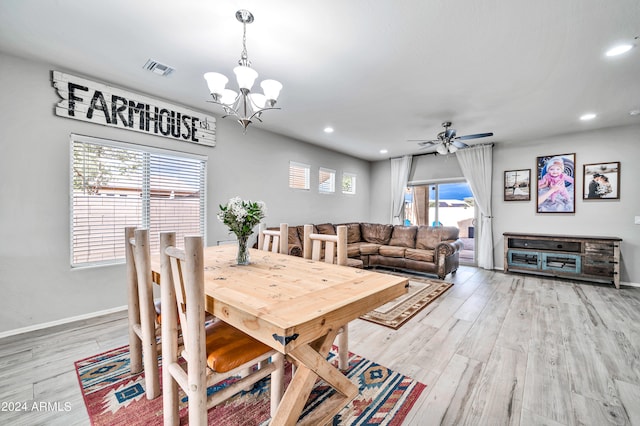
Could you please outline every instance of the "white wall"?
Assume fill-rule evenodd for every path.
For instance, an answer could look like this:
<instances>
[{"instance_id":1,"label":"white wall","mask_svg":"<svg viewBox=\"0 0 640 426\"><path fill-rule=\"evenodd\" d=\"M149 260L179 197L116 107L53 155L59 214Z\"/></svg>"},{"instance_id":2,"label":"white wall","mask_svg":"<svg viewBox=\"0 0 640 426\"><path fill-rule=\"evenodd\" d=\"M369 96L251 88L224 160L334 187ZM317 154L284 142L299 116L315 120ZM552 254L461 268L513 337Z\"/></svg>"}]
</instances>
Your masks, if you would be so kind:
<instances>
[{"instance_id":1,"label":"white wall","mask_svg":"<svg viewBox=\"0 0 640 426\"><path fill-rule=\"evenodd\" d=\"M634 216L640 216L640 192L637 188L640 178L640 124L638 125L583 132L525 143L511 144L496 143L493 150L493 235L495 268L503 269L504 243L502 233L509 232L541 233L575 235L615 236L623 238L622 249L621 282L640 284L640 225L634 225ZM503 178L505 170L530 169L535 183L536 157L567 153L576 153L576 214L537 214L535 206L535 186L530 202L503 202ZM621 161L620 200L582 200L582 172L584 164ZM375 191L371 193L372 221L389 222L390 188L389 184L390 162L386 160L373 163L371 180ZM416 159L409 180L442 179L437 167L431 170L429 165L433 161L449 162L454 159L453 155Z\"/></svg>"},{"instance_id":2,"label":"white wall","mask_svg":"<svg viewBox=\"0 0 640 426\"><path fill-rule=\"evenodd\" d=\"M51 66L0 54L0 147L0 290L0 333L119 307L126 304L126 296L123 265L70 270L69 183L69 136L74 133L208 156L207 231L208 245L233 238L215 217L219 205L233 196L266 201L268 209L267 223L272 226L284 222L297 225L312 222L368 221L370 201L370 163L365 161L263 131L256 125L243 136L241 127L231 119L218 119L217 147L211 148L54 116L54 106L59 100L50 78ZM317 194L318 166L337 170L337 183L343 171L357 173L357 192L356 196ZM293 191L288 188L288 166L290 159L312 165L311 191ZM99 76L85 76L99 82ZM73 70L59 70L74 74Z\"/></svg>"},{"instance_id":3,"label":"white wall","mask_svg":"<svg viewBox=\"0 0 640 426\"><path fill-rule=\"evenodd\" d=\"M576 235L614 236L622 238L621 253L621 282L640 283L640 225L634 225L634 216L640 216L640 192L637 188L640 181L640 124L597 131L582 132L523 144L495 144L493 152L493 204L494 258L496 267L503 268L504 244L502 233L508 232L542 233ZM532 180L535 184L536 157L567 153L576 153L576 201L575 214L537 214L535 204L535 186L530 202L503 202L503 178L505 170L531 169ZM582 200L583 164L613 162L621 161L620 200Z\"/></svg>"}]
</instances>

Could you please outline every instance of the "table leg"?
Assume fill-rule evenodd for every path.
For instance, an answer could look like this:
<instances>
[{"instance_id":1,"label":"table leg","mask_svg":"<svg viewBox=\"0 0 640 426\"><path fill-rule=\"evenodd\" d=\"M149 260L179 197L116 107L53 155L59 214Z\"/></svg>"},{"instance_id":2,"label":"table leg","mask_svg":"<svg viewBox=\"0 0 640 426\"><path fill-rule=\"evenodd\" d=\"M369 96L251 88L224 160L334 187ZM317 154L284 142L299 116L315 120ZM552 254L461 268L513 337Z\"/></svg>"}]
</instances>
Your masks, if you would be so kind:
<instances>
[{"instance_id":1,"label":"table leg","mask_svg":"<svg viewBox=\"0 0 640 426\"><path fill-rule=\"evenodd\" d=\"M334 330L315 342L295 348L288 355L299 363L294 376L285 393L278 409L271 422L271 426L290 425L295 425L308 399L314 384L319 377L336 389L337 393L323 403L319 408L315 410L311 418L305 418L302 424L314 425L327 423L347 404L359 394L359 388L327 361L326 357L337 334L338 330Z\"/></svg>"}]
</instances>

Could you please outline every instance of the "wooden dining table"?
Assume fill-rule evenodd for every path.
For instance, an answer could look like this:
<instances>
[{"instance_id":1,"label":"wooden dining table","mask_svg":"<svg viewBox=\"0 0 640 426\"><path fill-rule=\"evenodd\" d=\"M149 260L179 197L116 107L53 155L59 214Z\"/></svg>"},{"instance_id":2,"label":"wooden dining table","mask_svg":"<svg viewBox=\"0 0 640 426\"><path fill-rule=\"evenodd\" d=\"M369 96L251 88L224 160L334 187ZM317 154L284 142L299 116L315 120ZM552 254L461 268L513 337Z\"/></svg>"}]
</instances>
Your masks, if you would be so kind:
<instances>
[{"instance_id":1,"label":"wooden dining table","mask_svg":"<svg viewBox=\"0 0 640 426\"><path fill-rule=\"evenodd\" d=\"M339 330L354 319L406 293L408 278L253 249L249 249L251 262L247 265L236 265L236 245L219 245L205 248L205 307L208 312L287 356L296 366L295 372L271 421L271 425L293 425L297 423L317 379L320 378L336 390L332 396L299 423L314 425L327 423L360 392L358 387L326 359ZM152 267L157 283L159 278L159 261L152 261Z\"/></svg>"}]
</instances>

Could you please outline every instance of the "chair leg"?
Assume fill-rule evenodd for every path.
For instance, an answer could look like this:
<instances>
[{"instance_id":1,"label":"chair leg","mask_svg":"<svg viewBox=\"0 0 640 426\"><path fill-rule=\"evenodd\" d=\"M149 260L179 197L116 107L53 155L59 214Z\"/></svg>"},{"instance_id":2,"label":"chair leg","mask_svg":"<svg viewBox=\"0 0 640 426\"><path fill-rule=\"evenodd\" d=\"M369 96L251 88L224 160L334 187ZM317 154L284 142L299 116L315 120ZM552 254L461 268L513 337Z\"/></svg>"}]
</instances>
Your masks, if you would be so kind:
<instances>
[{"instance_id":1,"label":"chair leg","mask_svg":"<svg viewBox=\"0 0 640 426\"><path fill-rule=\"evenodd\" d=\"M271 386L270 413L273 418L282 398L284 391L284 355L280 353L276 353L271 358L271 362L275 364L276 369L271 374Z\"/></svg>"},{"instance_id":2,"label":"chair leg","mask_svg":"<svg viewBox=\"0 0 640 426\"><path fill-rule=\"evenodd\" d=\"M154 399L160 395L159 377L158 354L155 336L152 336L149 344L143 346L143 357L145 380L145 391L147 399L151 400Z\"/></svg>"},{"instance_id":3,"label":"chair leg","mask_svg":"<svg viewBox=\"0 0 640 426\"><path fill-rule=\"evenodd\" d=\"M161 327L162 335L161 339L163 367L162 373L163 393L163 414L164 426L178 426L180 422L179 414L178 385L171 372L171 367L177 363L178 357L178 337L177 310L166 308L163 312ZM161 305L165 307L176 307L176 299L175 290L171 279L161 280ZM175 244L175 235L160 234L162 248ZM170 270L166 270L166 265L163 263L162 276L171 277Z\"/></svg>"},{"instance_id":4,"label":"chair leg","mask_svg":"<svg viewBox=\"0 0 640 426\"><path fill-rule=\"evenodd\" d=\"M143 371L142 364L142 347L141 342L139 338L133 329L131 323L129 329L129 335L130 357L130 370L131 374L137 374ZM132 320L130 319L130 323Z\"/></svg>"},{"instance_id":5,"label":"chair leg","mask_svg":"<svg viewBox=\"0 0 640 426\"><path fill-rule=\"evenodd\" d=\"M349 366L348 360L349 356L348 355L349 351L348 346L348 324L345 324L342 329L341 333L338 335L339 357L339 369L343 371L347 370Z\"/></svg>"}]
</instances>

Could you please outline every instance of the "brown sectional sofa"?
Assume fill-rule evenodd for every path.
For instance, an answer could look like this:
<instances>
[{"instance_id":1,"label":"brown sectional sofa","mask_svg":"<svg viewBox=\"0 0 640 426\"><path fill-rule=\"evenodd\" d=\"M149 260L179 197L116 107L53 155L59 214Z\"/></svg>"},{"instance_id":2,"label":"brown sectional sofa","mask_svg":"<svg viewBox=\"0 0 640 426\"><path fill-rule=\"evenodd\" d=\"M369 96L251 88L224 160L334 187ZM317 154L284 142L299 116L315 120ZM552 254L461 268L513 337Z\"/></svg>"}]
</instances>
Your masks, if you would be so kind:
<instances>
[{"instance_id":1,"label":"brown sectional sofa","mask_svg":"<svg viewBox=\"0 0 640 426\"><path fill-rule=\"evenodd\" d=\"M455 273L459 266L459 253L463 247L463 243L458 237L459 229L454 227L406 226L397 225L366 223L350 223L336 224L327 223L314 225L314 232L322 234L335 234L335 226L346 225L348 232L348 258L361 260L365 268L378 266L402 270L434 274L443 279L448 273ZM289 226L289 254L301 257L304 238L304 226Z\"/></svg>"}]
</instances>

